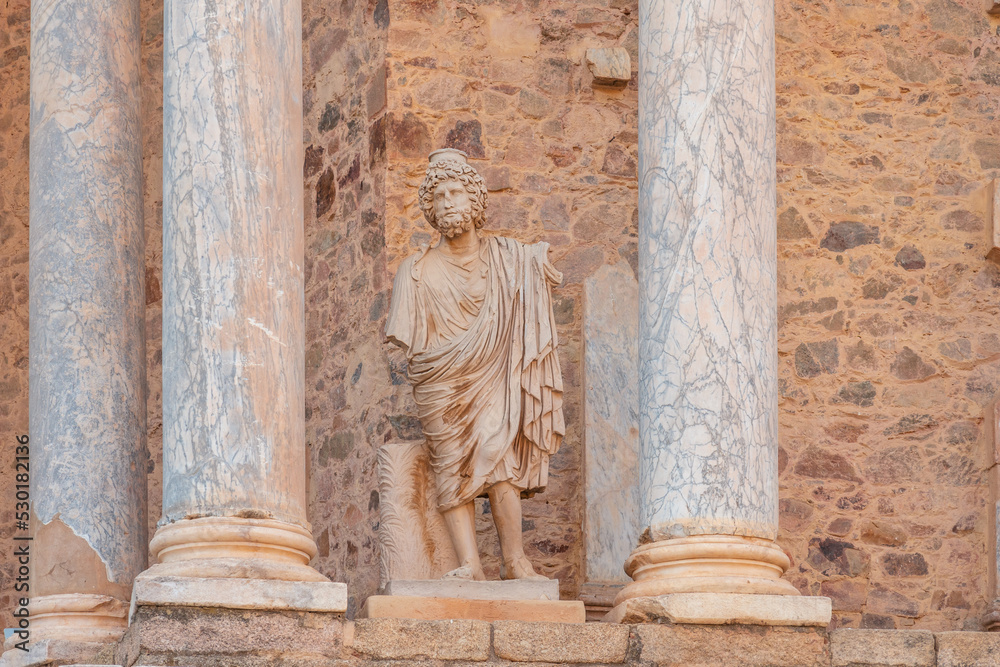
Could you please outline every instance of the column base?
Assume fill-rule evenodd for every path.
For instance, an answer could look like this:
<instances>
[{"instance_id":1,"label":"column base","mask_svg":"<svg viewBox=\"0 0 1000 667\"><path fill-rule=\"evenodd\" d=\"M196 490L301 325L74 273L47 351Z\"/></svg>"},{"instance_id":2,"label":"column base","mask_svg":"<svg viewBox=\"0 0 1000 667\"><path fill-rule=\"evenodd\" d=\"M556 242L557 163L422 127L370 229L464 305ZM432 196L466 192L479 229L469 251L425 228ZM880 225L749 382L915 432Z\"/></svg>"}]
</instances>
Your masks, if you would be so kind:
<instances>
[{"instance_id":1,"label":"column base","mask_svg":"<svg viewBox=\"0 0 1000 667\"><path fill-rule=\"evenodd\" d=\"M112 596L74 593L44 596L30 599L28 607L30 623L30 637L32 645L47 639L87 644L104 644L118 641L127 629L127 603ZM9 642L5 642L5 648L9 648Z\"/></svg>"},{"instance_id":2,"label":"column base","mask_svg":"<svg viewBox=\"0 0 1000 667\"><path fill-rule=\"evenodd\" d=\"M150 545L151 555L159 561L137 577L133 587L131 618L139 607L188 607L343 613L347 610L347 584L332 582L307 564L317 551L311 535L304 527L278 520L220 516L181 520L159 527Z\"/></svg>"},{"instance_id":3,"label":"column base","mask_svg":"<svg viewBox=\"0 0 1000 667\"><path fill-rule=\"evenodd\" d=\"M63 665L82 664L92 662L98 654L104 651L113 651L114 643L99 643L79 642L56 639L46 639L39 641L32 641L29 646L29 650L25 651L5 645L6 649L0 658L0 667L51 667Z\"/></svg>"},{"instance_id":4,"label":"column base","mask_svg":"<svg viewBox=\"0 0 1000 667\"><path fill-rule=\"evenodd\" d=\"M625 571L634 579L615 598L616 607L631 598L652 597L681 593L717 593L794 596L800 595L799 591L780 577L790 565L790 560L774 542L765 539L727 535L701 535L692 537L676 538L644 544L636 548L625 562Z\"/></svg>"},{"instance_id":5,"label":"column base","mask_svg":"<svg viewBox=\"0 0 1000 667\"><path fill-rule=\"evenodd\" d=\"M630 598L613 608L602 620L606 622L627 624L656 623L725 625L737 624L779 626L825 626L830 623L832 615L832 603L829 597L795 597L771 595L708 593L679 593L659 596Z\"/></svg>"}]
</instances>

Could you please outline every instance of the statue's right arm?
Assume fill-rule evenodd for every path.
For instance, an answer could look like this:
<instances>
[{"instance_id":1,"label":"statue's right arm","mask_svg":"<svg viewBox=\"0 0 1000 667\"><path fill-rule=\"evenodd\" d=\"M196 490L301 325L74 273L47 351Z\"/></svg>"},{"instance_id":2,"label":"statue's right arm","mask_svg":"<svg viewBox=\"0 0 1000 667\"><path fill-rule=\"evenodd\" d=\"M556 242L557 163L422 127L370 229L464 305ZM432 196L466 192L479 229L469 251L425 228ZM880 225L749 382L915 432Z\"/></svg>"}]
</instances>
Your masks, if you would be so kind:
<instances>
[{"instance_id":1,"label":"statue's right arm","mask_svg":"<svg viewBox=\"0 0 1000 667\"><path fill-rule=\"evenodd\" d=\"M397 345L408 352L413 342L414 319L417 311L415 283L412 272L415 256L410 256L401 263L397 270L393 286L389 311L385 327L385 336L387 341Z\"/></svg>"}]
</instances>

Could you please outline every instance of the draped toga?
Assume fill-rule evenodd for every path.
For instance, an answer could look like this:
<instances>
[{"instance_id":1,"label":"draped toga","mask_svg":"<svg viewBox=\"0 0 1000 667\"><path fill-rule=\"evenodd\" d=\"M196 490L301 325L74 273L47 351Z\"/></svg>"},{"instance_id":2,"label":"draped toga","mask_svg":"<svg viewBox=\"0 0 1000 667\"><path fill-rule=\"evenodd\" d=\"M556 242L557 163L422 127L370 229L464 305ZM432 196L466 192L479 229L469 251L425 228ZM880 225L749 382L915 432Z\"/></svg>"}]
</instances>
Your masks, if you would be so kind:
<instances>
[{"instance_id":1,"label":"draped toga","mask_svg":"<svg viewBox=\"0 0 1000 667\"><path fill-rule=\"evenodd\" d=\"M549 457L557 451L565 431L562 406L562 383L550 286L561 283L561 275L547 259L548 243L525 244L508 238L483 236L478 259L463 265L441 252L424 247L402 262L396 274L385 337L406 349L408 372L436 480L440 510L448 510L469 502L498 482L509 481L525 498L546 488Z\"/></svg>"}]
</instances>

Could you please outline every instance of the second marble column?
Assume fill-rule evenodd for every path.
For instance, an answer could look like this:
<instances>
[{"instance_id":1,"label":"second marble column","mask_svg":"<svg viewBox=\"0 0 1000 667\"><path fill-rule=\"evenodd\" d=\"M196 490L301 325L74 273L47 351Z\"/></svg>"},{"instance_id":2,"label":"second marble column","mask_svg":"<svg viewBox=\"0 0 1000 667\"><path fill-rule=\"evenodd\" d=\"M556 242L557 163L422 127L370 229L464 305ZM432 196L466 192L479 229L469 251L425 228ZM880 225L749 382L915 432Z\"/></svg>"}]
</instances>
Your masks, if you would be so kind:
<instances>
[{"instance_id":1,"label":"second marble column","mask_svg":"<svg viewBox=\"0 0 1000 667\"><path fill-rule=\"evenodd\" d=\"M304 434L304 321L301 39L301 12L299 0L168 0L164 18L164 244L163 331L164 490L163 517L149 548L159 562L148 575L212 578L312 581L333 597L308 594L313 608L329 611L346 605L346 595L307 564L317 551L306 516L306 470ZM216 587L223 599L207 601L223 607L245 593L259 600L231 580L232 587ZM163 601L144 574L138 603ZM176 596L202 595L211 588L201 583ZM296 600L285 599L285 606L298 607Z\"/></svg>"},{"instance_id":2,"label":"second marble column","mask_svg":"<svg viewBox=\"0 0 1000 667\"><path fill-rule=\"evenodd\" d=\"M616 600L688 592L798 594L796 589L780 578L790 561L774 542L777 530L776 206L773 0L676 0L640 0L639 124L640 456L640 503L645 535L624 566L633 580Z\"/></svg>"}]
</instances>

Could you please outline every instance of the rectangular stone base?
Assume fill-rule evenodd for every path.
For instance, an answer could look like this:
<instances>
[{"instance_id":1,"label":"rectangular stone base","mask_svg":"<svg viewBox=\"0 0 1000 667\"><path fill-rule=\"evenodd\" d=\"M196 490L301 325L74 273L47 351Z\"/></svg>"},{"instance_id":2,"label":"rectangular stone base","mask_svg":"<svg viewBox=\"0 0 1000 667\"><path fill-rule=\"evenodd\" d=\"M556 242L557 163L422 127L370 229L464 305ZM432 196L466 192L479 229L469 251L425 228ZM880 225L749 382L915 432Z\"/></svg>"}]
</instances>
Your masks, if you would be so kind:
<instances>
[{"instance_id":1,"label":"rectangular stone base","mask_svg":"<svg viewBox=\"0 0 1000 667\"><path fill-rule=\"evenodd\" d=\"M344 613L347 609L347 587L345 583L329 582L314 582L229 578L205 578L164 576L146 577L141 576L136 578L133 589L132 609L142 606L174 606L243 609L303 611L333 613Z\"/></svg>"},{"instance_id":2,"label":"rectangular stone base","mask_svg":"<svg viewBox=\"0 0 1000 667\"><path fill-rule=\"evenodd\" d=\"M84 663L94 659L97 654L113 645L106 644L68 641L52 639L29 643L27 652L13 647L5 651L0 659L0 667L32 667L44 665L48 666L67 665L75 663Z\"/></svg>"},{"instance_id":3,"label":"rectangular stone base","mask_svg":"<svg viewBox=\"0 0 1000 667\"><path fill-rule=\"evenodd\" d=\"M384 595L391 596L403 596L464 599L469 600L559 600L559 581L554 579L548 580L477 581L460 579L432 579L428 580L392 580L385 586Z\"/></svg>"},{"instance_id":4,"label":"rectangular stone base","mask_svg":"<svg viewBox=\"0 0 1000 667\"><path fill-rule=\"evenodd\" d=\"M239 665L243 667L328 667L332 660L342 657L345 620L341 614L312 612L157 606L140 606L128 630L116 649L112 665L181 665L185 667L218 667L226 665Z\"/></svg>"},{"instance_id":5,"label":"rectangular stone base","mask_svg":"<svg viewBox=\"0 0 1000 667\"><path fill-rule=\"evenodd\" d=\"M563 623L584 623L586 614L584 604L580 601L536 600L480 600L391 595L368 597L357 618L387 618L429 620L442 620L461 619L491 621L507 620L556 622Z\"/></svg>"},{"instance_id":6,"label":"rectangular stone base","mask_svg":"<svg viewBox=\"0 0 1000 667\"><path fill-rule=\"evenodd\" d=\"M718 625L733 624L781 626L825 626L829 624L832 614L831 598L821 597L709 593L679 593L653 597L641 597L628 600L614 607L602 621L627 624L644 623L712 624Z\"/></svg>"}]
</instances>

